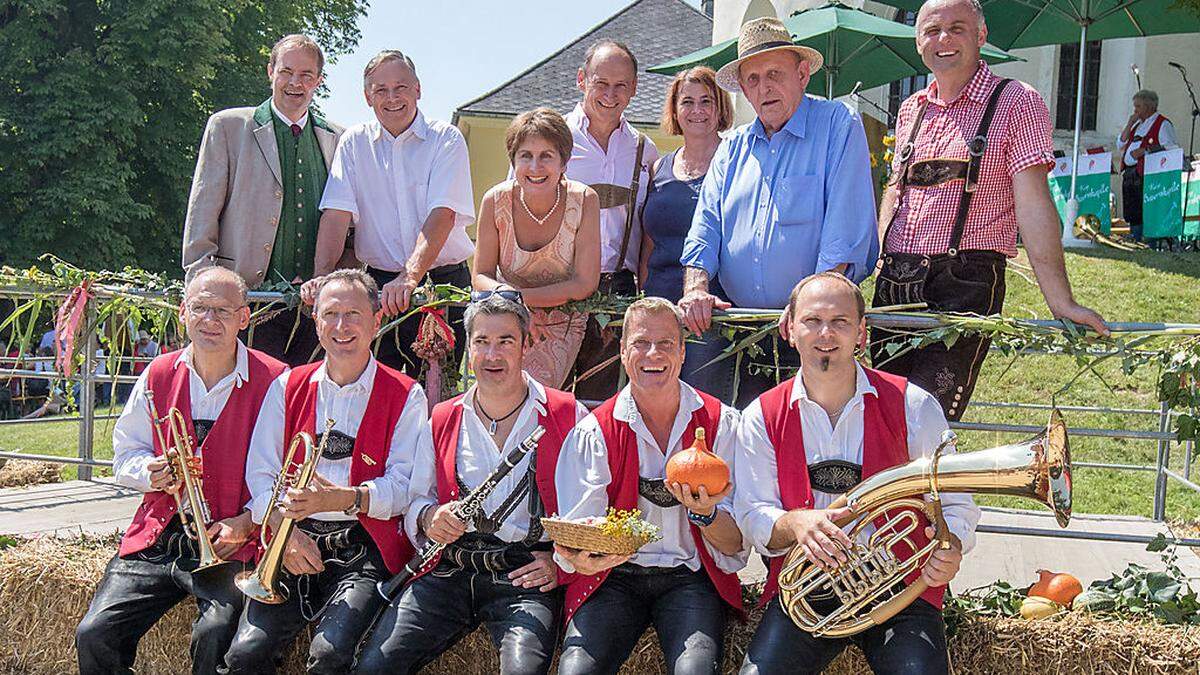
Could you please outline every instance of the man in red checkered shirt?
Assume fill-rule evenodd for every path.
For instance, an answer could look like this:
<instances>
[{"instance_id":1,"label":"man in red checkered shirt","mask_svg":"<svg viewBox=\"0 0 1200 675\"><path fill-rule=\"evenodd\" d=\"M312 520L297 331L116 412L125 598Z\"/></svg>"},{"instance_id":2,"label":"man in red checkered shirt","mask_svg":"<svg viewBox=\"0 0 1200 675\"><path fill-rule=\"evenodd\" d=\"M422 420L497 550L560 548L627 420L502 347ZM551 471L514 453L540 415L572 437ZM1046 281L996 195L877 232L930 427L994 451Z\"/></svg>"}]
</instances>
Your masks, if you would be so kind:
<instances>
[{"instance_id":1,"label":"man in red checkered shirt","mask_svg":"<svg viewBox=\"0 0 1200 675\"><path fill-rule=\"evenodd\" d=\"M1064 266L1060 224L1048 190L1047 173L1054 162L1048 109L1039 94L1026 83L998 78L980 59L980 49L986 41L987 29L978 0L931 0L922 6L917 18L917 48L935 81L903 102L897 121L898 150L893 165L893 177L882 200L880 220L883 253L877 279L874 306L925 302L931 311L999 314L1004 300L1006 258L1015 257L1018 230L1048 306L1055 317L1068 319L1107 334L1101 315L1075 302ZM964 336L949 348L939 344L891 357L884 348L894 333L876 328L872 332L872 359L878 368L905 376L940 400L949 420L960 419L989 346L989 339Z\"/></svg>"}]
</instances>

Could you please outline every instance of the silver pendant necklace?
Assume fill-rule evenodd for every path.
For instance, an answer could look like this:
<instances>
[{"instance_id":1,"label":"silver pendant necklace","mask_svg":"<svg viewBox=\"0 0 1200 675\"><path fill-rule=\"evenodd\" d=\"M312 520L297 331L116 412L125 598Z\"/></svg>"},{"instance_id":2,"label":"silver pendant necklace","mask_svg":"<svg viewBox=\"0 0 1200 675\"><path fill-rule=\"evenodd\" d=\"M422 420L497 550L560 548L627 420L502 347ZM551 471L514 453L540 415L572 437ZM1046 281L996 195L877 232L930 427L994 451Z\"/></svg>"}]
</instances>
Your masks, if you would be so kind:
<instances>
[{"instance_id":1,"label":"silver pendant necklace","mask_svg":"<svg viewBox=\"0 0 1200 675\"><path fill-rule=\"evenodd\" d=\"M562 192L562 184L561 180L556 187L556 199L551 209L541 218L536 217L532 212L527 203L525 198L524 189L520 189L520 200L521 204L528 215L534 221L540 226L544 224L555 211L561 200Z\"/></svg>"},{"instance_id":2,"label":"silver pendant necklace","mask_svg":"<svg viewBox=\"0 0 1200 675\"><path fill-rule=\"evenodd\" d=\"M473 401L479 413L489 421L489 433L494 436L497 432L498 424L503 421L511 417L524 406L529 396L529 390L527 389L525 396L517 406L504 416L497 418L493 418L483 409L482 404L476 395Z\"/></svg>"}]
</instances>

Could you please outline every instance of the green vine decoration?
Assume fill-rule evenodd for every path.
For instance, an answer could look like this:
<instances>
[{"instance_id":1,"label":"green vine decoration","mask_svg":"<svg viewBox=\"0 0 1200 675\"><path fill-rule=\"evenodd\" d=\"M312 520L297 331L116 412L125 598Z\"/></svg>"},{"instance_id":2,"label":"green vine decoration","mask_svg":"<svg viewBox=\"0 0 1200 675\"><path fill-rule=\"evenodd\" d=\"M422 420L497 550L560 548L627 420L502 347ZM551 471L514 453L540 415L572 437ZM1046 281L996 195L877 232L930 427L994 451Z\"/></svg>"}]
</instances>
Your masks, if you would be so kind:
<instances>
[{"instance_id":1,"label":"green vine decoration","mask_svg":"<svg viewBox=\"0 0 1200 675\"><path fill-rule=\"evenodd\" d=\"M917 318L930 326L917 329L889 328L894 338L884 346L885 361L915 349L937 344L950 346L965 335L981 335L991 339L994 348L1012 363L1020 356L1036 352L1070 356L1077 369L1052 396L1060 396L1083 377L1094 377L1112 390L1096 367L1115 360L1126 375L1146 367L1158 368L1158 399L1172 410L1173 428L1180 441L1200 439L1200 325L1126 324L1107 339L1068 322L1040 322L1007 317L912 312L914 305L869 310L868 323L891 317ZM85 330L95 331L100 324L110 327L99 336L112 362L133 345L128 328L150 326L156 336L182 335L176 310L182 293L182 282L130 267L117 272L83 270L50 255L42 257L43 268L18 269L0 266L0 289L13 298L14 310L0 322L0 335L5 335L6 351L31 345L47 313L53 311L69 291L89 280L95 293L94 314ZM777 361L762 363L764 339L777 339L778 310L740 310L714 314L714 329L731 344L716 360L734 357L742 367L784 378L791 375ZM602 327L619 327L625 310L637 297L597 293L588 298L563 305L560 310L591 314ZM423 286L414 295L414 304L407 312L384 323L381 334L425 308L460 305L469 301L469 290L443 284ZM284 281L258 290L281 292L281 298L257 306L252 316L252 325L299 305L299 289Z\"/></svg>"}]
</instances>

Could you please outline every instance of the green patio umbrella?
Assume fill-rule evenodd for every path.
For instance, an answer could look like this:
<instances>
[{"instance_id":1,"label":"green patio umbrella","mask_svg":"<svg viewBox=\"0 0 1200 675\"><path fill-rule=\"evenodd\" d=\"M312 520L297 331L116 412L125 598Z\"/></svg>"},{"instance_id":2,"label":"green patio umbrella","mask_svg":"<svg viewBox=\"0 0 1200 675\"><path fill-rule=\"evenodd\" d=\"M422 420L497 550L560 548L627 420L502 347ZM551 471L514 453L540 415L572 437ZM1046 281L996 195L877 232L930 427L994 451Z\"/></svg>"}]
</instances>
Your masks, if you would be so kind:
<instances>
[{"instance_id":1,"label":"green patio umbrella","mask_svg":"<svg viewBox=\"0 0 1200 675\"><path fill-rule=\"evenodd\" d=\"M1078 164L1082 115L1084 60L1082 56L1087 41L1114 38L1139 37L1181 33L1200 32L1200 17L1176 6L1176 0L980 0L986 18L989 42L1005 49L1012 49L1080 42L1080 53L1077 86L1073 149L1074 164ZM924 0L878 0L885 4L917 12ZM1079 206L1076 197L1076 174L1073 168L1068 215L1072 222Z\"/></svg>"},{"instance_id":2,"label":"green patio umbrella","mask_svg":"<svg viewBox=\"0 0 1200 675\"><path fill-rule=\"evenodd\" d=\"M823 7L799 12L784 21L794 43L814 48L824 55L825 66L814 74L809 84L810 89L824 92L830 98L850 93L857 86L867 89L911 76L928 73L915 47L915 28L838 4ZM737 42L735 38L648 68L649 72L669 75L694 66L705 65L717 69L737 58ZM982 57L989 63L1000 63L1019 59L1002 51L987 47Z\"/></svg>"}]
</instances>

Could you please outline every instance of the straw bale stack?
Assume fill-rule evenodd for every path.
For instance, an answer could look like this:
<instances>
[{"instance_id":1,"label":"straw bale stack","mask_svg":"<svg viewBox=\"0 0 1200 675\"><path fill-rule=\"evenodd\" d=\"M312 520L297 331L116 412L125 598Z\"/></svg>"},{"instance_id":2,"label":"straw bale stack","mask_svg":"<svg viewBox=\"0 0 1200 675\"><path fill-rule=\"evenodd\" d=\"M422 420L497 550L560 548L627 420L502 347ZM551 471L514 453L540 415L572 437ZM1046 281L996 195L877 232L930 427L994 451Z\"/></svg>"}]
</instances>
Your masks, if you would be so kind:
<instances>
[{"instance_id":1,"label":"straw bale stack","mask_svg":"<svg viewBox=\"0 0 1200 675\"><path fill-rule=\"evenodd\" d=\"M46 462L23 460L12 460L0 465L0 488L18 487L41 484L61 482L60 469L58 465Z\"/></svg>"},{"instance_id":2,"label":"straw bale stack","mask_svg":"<svg viewBox=\"0 0 1200 675\"><path fill-rule=\"evenodd\" d=\"M1079 612L1039 621L964 616L950 644L956 673L999 673L1055 675L1136 673L1150 675L1200 675L1195 654L1200 654L1200 627L1164 626L1156 623L1106 620ZM0 551L0 673L54 674L77 670L73 646L74 630L86 610L102 573L116 546L115 537L71 540L43 539L26 541ZM186 672L190 624L194 616L194 605L186 601L171 611L140 643L137 672L151 675ZM486 632L479 629L423 671L431 675L489 675L498 672L498 660ZM621 673L628 675L667 672L652 630L641 640ZM726 638L725 672L735 672L761 613L755 610L746 624L731 622ZM831 675L868 672L862 654L852 647L825 671ZM283 673L301 673L308 639L302 636L289 657ZM759 589L746 588L745 596L752 602Z\"/></svg>"}]
</instances>

